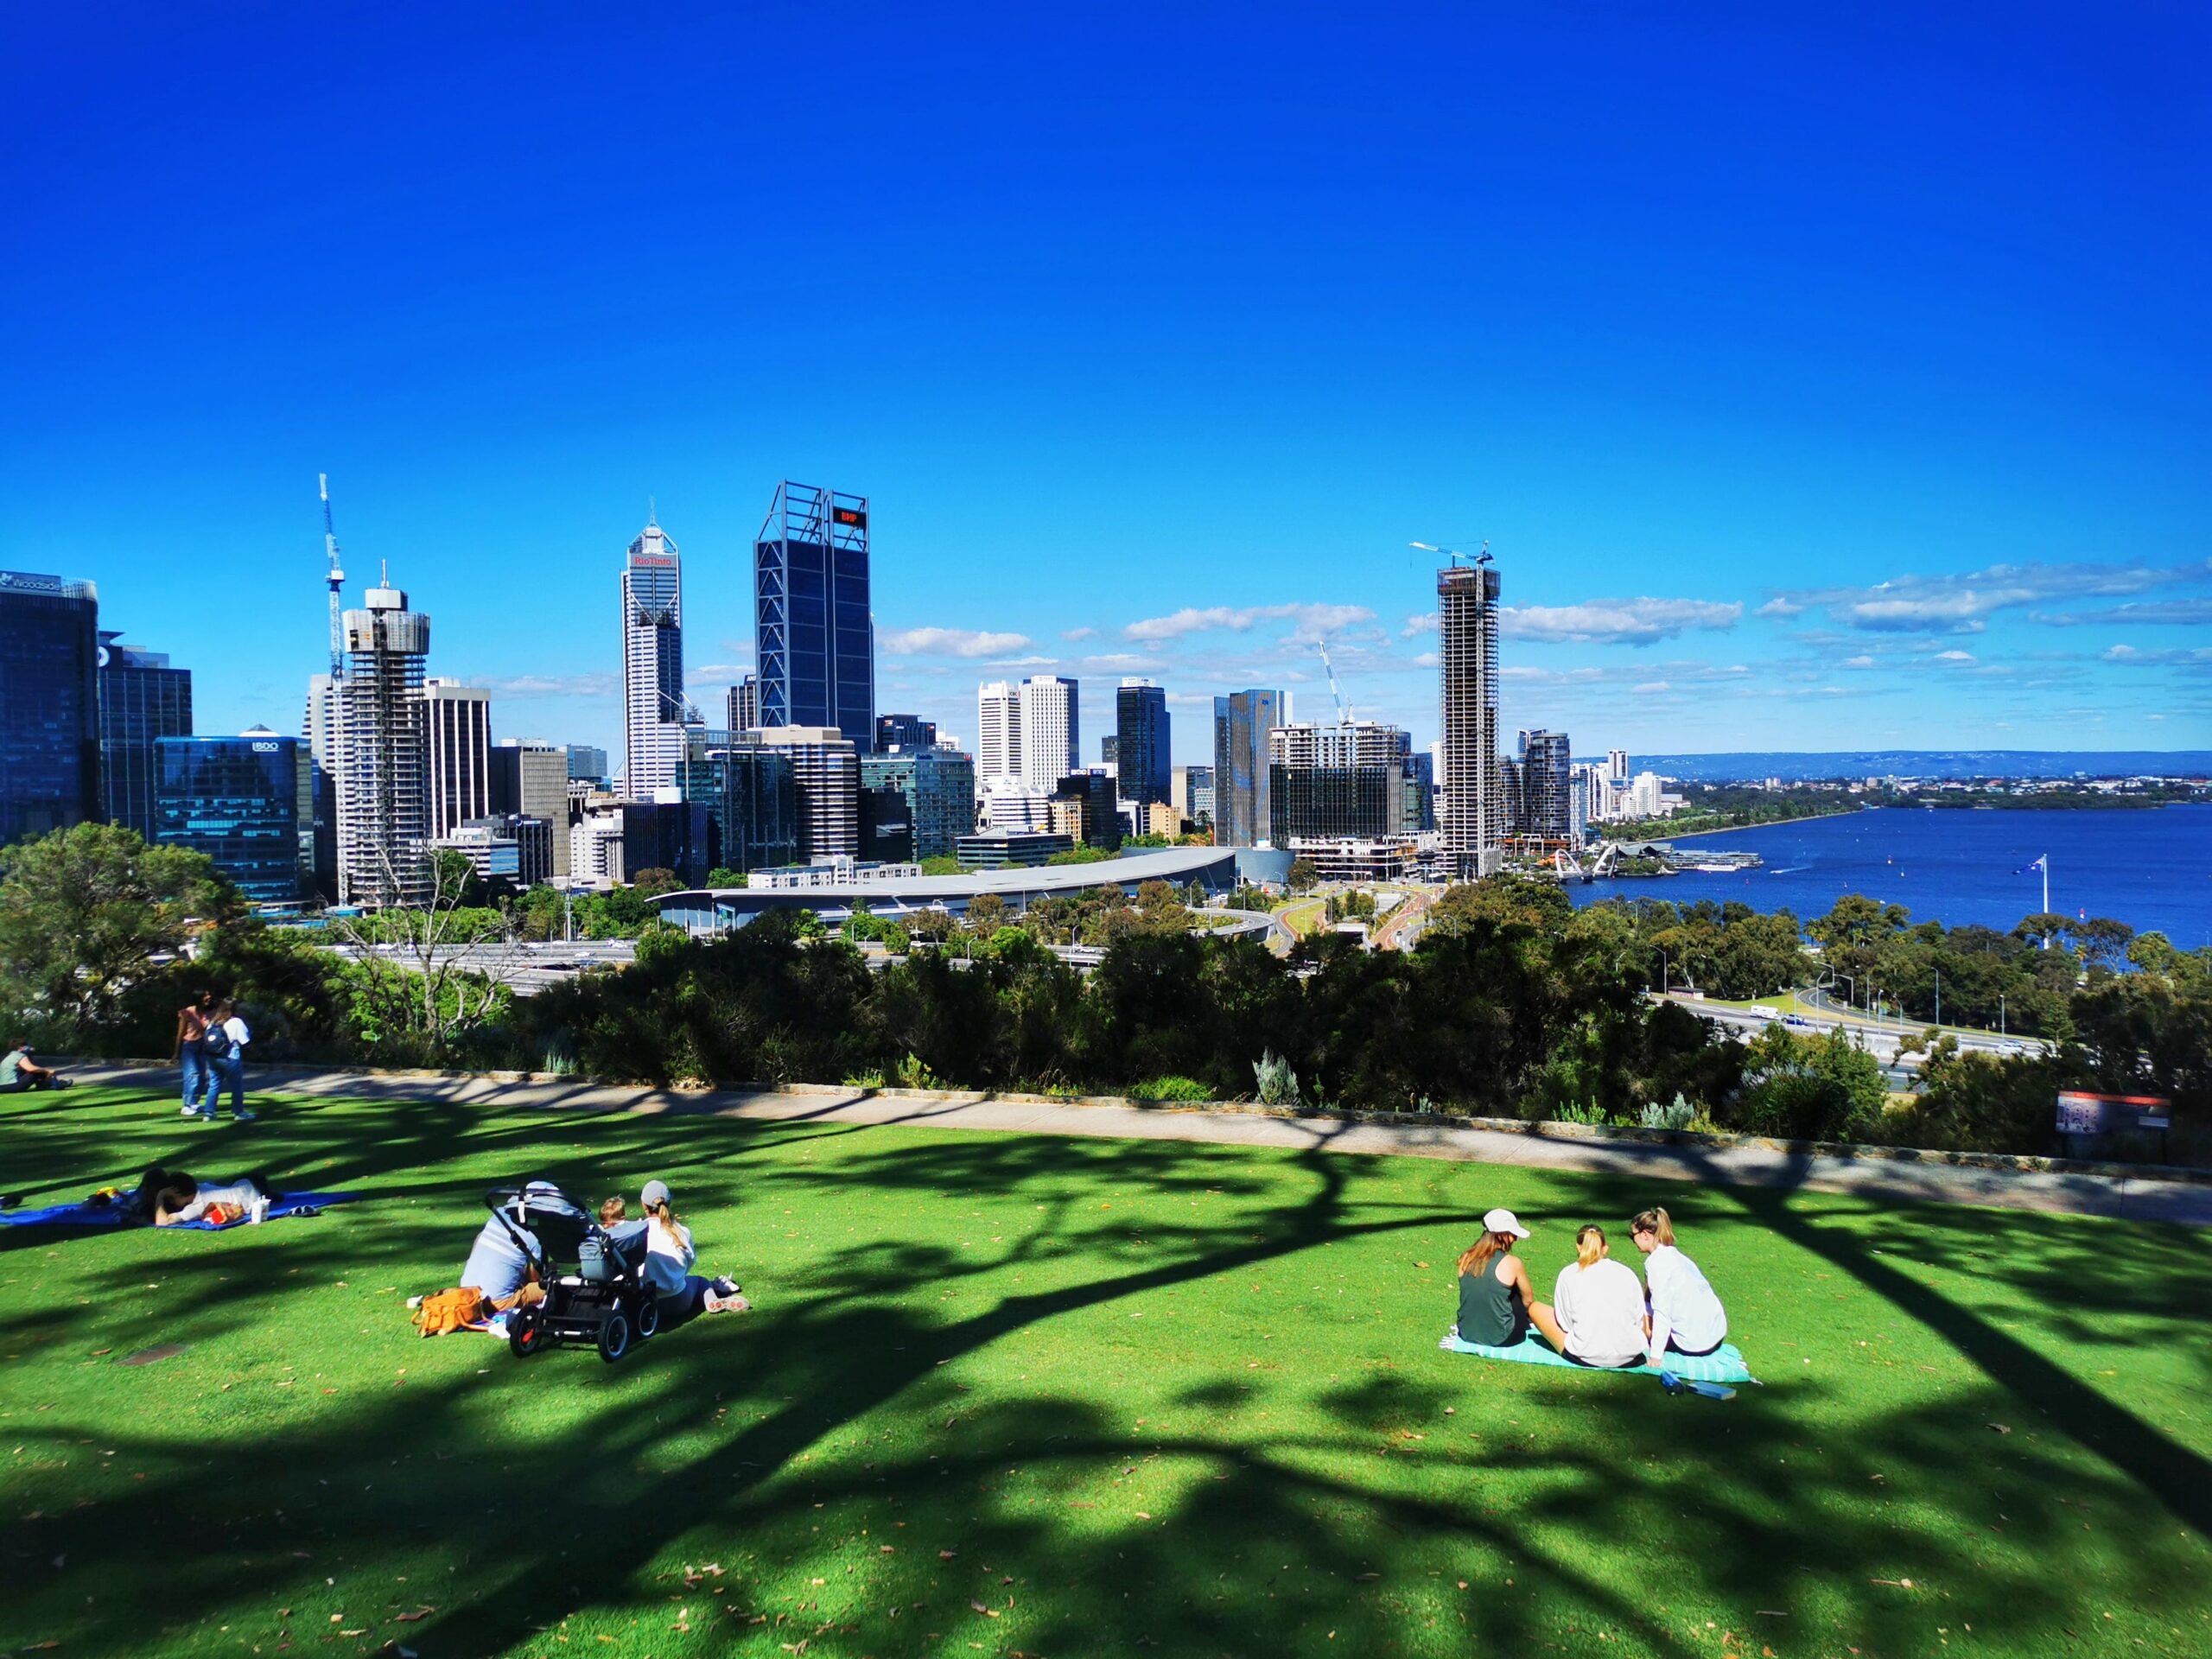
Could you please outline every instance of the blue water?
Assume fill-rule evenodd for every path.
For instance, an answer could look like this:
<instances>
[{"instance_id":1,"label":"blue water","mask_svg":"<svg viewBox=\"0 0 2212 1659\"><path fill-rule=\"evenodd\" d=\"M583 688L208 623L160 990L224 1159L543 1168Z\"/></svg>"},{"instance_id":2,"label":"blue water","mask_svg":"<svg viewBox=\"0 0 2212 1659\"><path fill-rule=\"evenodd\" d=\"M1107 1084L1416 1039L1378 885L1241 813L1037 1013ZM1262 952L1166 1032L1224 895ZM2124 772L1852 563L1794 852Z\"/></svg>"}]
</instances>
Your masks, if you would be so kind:
<instances>
[{"instance_id":1,"label":"blue water","mask_svg":"<svg viewBox=\"0 0 2212 1659\"><path fill-rule=\"evenodd\" d=\"M1662 898L1676 903L1735 899L1765 912L1787 907L1806 920L1823 913L1841 896L1854 893L1906 906L1915 921L1981 925L2006 931L2042 906L2041 873L2016 874L2040 855L2050 855L2050 909L2062 914L2113 917L2140 931L2160 931L2185 950L2212 944L2212 804L2152 809L2075 810L1878 809L1837 817L1687 838L1676 844L1680 852L1756 851L1765 865L1747 872L1571 883L1567 890L1578 905L1610 896Z\"/></svg>"}]
</instances>

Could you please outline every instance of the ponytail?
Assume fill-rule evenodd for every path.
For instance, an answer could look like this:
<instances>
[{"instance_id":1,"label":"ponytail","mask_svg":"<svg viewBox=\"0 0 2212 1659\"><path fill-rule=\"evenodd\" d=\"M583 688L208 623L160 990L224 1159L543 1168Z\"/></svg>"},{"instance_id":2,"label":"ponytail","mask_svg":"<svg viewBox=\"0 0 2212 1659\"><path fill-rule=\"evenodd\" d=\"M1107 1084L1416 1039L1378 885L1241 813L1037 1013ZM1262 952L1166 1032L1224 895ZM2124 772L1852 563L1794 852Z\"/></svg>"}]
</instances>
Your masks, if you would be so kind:
<instances>
[{"instance_id":1,"label":"ponytail","mask_svg":"<svg viewBox=\"0 0 2212 1659\"><path fill-rule=\"evenodd\" d=\"M1481 1273L1495 1255L1511 1252L1516 1236L1510 1232L1497 1231L1486 1233L1459 1259L1458 1270L1462 1276Z\"/></svg>"},{"instance_id":2,"label":"ponytail","mask_svg":"<svg viewBox=\"0 0 2212 1659\"><path fill-rule=\"evenodd\" d=\"M1586 1224L1578 1230L1575 1240L1578 1262L1581 1268L1586 1268L1598 1262L1605 1254L1606 1241L1601 1228L1594 1224Z\"/></svg>"},{"instance_id":3,"label":"ponytail","mask_svg":"<svg viewBox=\"0 0 2212 1659\"><path fill-rule=\"evenodd\" d=\"M1654 1235L1662 1246L1674 1246L1675 1240L1669 1213L1664 1208L1654 1206L1641 1212L1630 1223L1631 1232L1647 1232Z\"/></svg>"}]
</instances>

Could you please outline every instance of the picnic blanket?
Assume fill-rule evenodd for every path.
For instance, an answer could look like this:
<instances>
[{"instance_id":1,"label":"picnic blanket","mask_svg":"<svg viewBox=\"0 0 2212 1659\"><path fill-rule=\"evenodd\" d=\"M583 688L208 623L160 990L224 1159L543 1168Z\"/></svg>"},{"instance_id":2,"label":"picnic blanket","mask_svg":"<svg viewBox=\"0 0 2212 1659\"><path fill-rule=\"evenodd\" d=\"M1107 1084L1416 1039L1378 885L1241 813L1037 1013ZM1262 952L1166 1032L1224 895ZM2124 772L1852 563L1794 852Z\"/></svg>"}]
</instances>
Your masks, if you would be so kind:
<instances>
[{"instance_id":1,"label":"picnic blanket","mask_svg":"<svg viewBox=\"0 0 2212 1659\"><path fill-rule=\"evenodd\" d=\"M38 1209L0 1211L0 1223L11 1226L67 1225L116 1226L124 1224L128 1211L118 1203L86 1200ZM346 1193L289 1192L272 1201L265 1215L270 1220L315 1211L353 1200L359 1195ZM203 1219L177 1224L168 1230L218 1230L251 1224L245 1217L222 1223Z\"/></svg>"},{"instance_id":2,"label":"picnic blanket","mask_svg":"<svg viewBox=\"0 0 2212 1659\"><path fill-rule=\"evenodd\" d=\"M1697 1357L1669 1353L1663 1366L1653 1366L1648 1361L1633 1367L1619 1368L1621 1374L1658 1375L1662 1370L1685 1380L1730 1383L1756 1383L1739 1351L1732 1344L1724 1344L1713 1354ZM1584 1370L1611 1369L1578 1366L1556 1351L1532 1331L1520 1344L1507 1348L1461 1342L1453 1330L1439 1343L1440 1350L1496 1360L1532 1363Z\"/></svg>"}]
</instances>

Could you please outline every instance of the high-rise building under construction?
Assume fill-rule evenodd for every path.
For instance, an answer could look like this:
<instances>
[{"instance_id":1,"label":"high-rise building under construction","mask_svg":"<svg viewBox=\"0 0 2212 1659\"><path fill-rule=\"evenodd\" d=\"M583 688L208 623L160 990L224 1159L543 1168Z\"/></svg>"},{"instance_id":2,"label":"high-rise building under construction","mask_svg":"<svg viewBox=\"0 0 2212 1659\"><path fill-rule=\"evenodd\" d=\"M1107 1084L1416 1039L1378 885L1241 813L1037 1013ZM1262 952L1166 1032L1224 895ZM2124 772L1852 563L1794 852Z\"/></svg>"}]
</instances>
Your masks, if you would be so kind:
<instances>
[{"instance_id":1,"label":"high-rise building under construction","mask_svg":"<svg viewBox=\"0 0 2212 1659\"><path fill-rule=\"evenodd\" d=\"M421 900L428 891L423 860L430 830L428 797L429 736L423 685L430 628L429 615L409 610L407 594L387 582L367 590L363 608L343 613L344 677L324 690L334 705L338 874L340 902L374 906Z\"/></svg>"},{"instance_id":2,"label":"high-rise building under construction","mask_svg":"<svg viewBox=\"0 0 2212 1659\"><path fill-rule=\"evenodd\" d=\"M1495 873L1500 867L1504 826L1500 798L1497 742L1500 577L1486 553L1471 565L1452 564L1437 573L1443 764L1440 839L1452 876L1464 880Z\"/></svg>"}]
</instances>

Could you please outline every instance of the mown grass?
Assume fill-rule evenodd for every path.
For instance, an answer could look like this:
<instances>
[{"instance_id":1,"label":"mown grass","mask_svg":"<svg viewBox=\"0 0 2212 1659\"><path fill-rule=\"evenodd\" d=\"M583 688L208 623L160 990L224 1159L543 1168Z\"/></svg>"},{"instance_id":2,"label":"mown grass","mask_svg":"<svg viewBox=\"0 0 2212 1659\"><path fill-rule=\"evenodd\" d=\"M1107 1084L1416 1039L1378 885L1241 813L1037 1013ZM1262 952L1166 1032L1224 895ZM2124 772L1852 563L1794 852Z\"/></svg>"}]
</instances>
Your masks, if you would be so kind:
<instances>
[{"instance_id":1,"label":"mown grass","mask_svg":"<svg viewBox=\"0 0 2212 1659\"><path fill-rule=\"evenodd\" d=\"M421 1655L1315 1653L1690 1655L2212 1651L2212 1432L2202 1236L2155 1227L1380 1158L880 1128L371 1102L279 1103L251 1128L180 1127L168 1098L89 1090L7 1103L5 1186L42 1204L161 1160L365 1193L357 1207L226 1234L0 1232L0 1651L149 1654L412 1651ZM416 1338L400 1302L454 1276L490 1184L543 1174L593 1198L669 1179L709 1262L743 1278L760 1311L701 1320L611 1368L582 1350L520 1362L485 1338ZM1725 1404L1668 1398L1649 1380L1483 1363L1437 1351L1471 1216L1504 1203L1537 1230L1524 1253L1547 1287L1585 1218L1613 1224L1656 1198L1673 1207L1766 1386ZM170 1341L186 1352L137 1368L124 1356Z\"/></svg>"}]
</instances>

